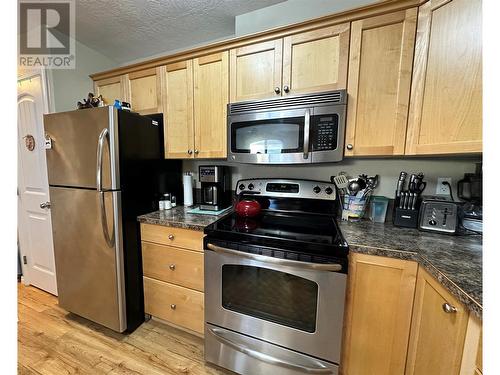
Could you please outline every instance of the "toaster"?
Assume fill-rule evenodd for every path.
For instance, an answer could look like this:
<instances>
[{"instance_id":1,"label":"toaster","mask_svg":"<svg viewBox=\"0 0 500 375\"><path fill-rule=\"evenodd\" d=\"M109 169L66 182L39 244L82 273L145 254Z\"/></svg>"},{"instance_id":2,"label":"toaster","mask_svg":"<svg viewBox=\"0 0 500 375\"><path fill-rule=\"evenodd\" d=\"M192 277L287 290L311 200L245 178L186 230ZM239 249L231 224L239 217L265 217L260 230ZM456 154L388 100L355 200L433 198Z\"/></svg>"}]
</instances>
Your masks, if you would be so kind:
<instances>
[{"instance_id":1,"label":"toaster","mask_svg":"<svg viewBox=\"0 0 500 375\"><path fill-rule=\"evenodd\" d=\"M454 234L457 232L458 224L458 207L457 203L446 197L430 196L423 198L420 208L418 230L437 232L448 234Z\"/></svg>"}]
</instances>

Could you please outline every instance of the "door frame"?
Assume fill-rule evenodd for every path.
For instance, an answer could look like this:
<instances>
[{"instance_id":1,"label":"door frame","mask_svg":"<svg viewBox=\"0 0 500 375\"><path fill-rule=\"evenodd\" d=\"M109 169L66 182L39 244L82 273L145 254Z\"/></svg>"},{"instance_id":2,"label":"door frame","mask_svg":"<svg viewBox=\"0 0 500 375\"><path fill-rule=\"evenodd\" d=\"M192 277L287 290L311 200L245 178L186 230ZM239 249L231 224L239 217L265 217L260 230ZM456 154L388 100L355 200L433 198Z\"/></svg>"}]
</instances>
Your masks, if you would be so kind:
<instances>
[{"instance_id":1,"label":"door frame","mask_svg":"<svg viewBox=\"0 0 500 375\"><path fill-rule=\"evenodd\" d=\"M40 75L42 87L42 97L44 113L48 113L55 112L55 109L53 97L53 81L52 72L43 68L25 69L20 69L18 66L17 83ZM30 281L29 270L22 260L22 256L26 255L20 245L19 241L19 237L26 236L23 229L28 227L25 225L20 225L23 216L19 217L19 214L22 210L22 202L19 194L20 188L20 180L19 175L21 171L18 168L18 178L16 182L17 186L17 201L18 223L17 227L18 243L17 248L21 257L20 261L22 272L21 280L24 285L30 285ZM39 123L43 128L43 121ZM19 126L17 130L19 137ZM19 95L17 97L19 100Z\"/></svg>"}]
</instances>

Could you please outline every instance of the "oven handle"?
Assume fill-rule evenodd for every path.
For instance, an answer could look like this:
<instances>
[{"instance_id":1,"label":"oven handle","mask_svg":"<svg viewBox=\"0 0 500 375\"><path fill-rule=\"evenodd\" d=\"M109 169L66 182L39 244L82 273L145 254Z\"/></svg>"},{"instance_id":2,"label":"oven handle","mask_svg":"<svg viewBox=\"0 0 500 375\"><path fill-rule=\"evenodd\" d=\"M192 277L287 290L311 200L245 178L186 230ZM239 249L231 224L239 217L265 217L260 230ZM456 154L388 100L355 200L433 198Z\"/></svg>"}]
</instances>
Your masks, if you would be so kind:
<instances>
[{"instance_id":1,"label":"oven handle","mask_svg":"<svg viewBox=\"0 0 500 375\"><path fill-rule=\"evenodd\" d=\"M330 264L312 263L276 258L262 255L243 252L221 247L207 242L207 248L212 251L219 253L231 255L272 264L284 266L288 266L309 269L323 271L328 271L337 272L342 270L342 265L338 264Z\"/></svg>"},{"instance_id":2,"label":"oven handle","mask_svg":"<svg viewBox=\"0 0 500 375\"><path fill-rule=\"evenodd\" d=\"M222 331L216 328L208 328L208 330L217 340L223 344L228 346L240 352L256 359L270 364L292 369L298 371L307 373L320 374L332 374L332 370L326 367L320 368L315 368L307 367L289 362L266 354L257 351L242 345L234 342L222 336Z\"/></svg>"},{"instance_id":3,"label":"oven handle","mask_svg":"<svg viewBox=\"0 0 500 375\"><path fill-rule=\"evenodd\" d=\"M309 150L310 122L310 110L306 108L305 113L304 130L304 134L303 156L304 159L308 159Z\"/></svg>"}]
</instances>

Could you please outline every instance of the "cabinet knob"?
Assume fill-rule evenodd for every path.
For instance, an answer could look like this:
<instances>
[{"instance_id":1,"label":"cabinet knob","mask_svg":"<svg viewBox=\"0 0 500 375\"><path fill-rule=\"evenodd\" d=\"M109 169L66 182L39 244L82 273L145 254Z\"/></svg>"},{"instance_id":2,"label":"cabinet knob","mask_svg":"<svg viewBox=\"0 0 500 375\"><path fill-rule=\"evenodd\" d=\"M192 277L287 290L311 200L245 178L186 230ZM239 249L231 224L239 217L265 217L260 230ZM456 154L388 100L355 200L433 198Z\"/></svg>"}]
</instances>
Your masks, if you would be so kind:
<instances>
[{"instance_id":1,"label":"cabinet knob","mask_svg":"<svg viewBox=\"0 0 500 375\"><path fill-rule=\"evenodd\" d=\"M448 303L444 303L442 306L444 312L447 313L455 313L457 312L457 308L453 306Z\"/></svg>"},{"instance_id":2,"label":"cabinet knob","mask_svg":"<svg viewBox=\"0 0 500 375\"><path fill-rule=\"evenodd\" d=\"M174 235L170 234L169 236L168 234L168 239L171 240L175 239L174 238Z\"/></svg>"},{"instance_id":3,"label":"cabinet knob","mask_svg":"<svg viewBox=\"0 0 500 375\"><path fill-rule=\"evenodd\" d=\"M170 270L174 271L176 267L175 264L170 264L169 266Z\"/></svg>"},{"instance_id":4,"label":"cabinet knob","mask_svg":"<svg viewBox=\"0 0 500 375\"><path fill-rule=\"evenodd\" d=\"M347 144L346 148L349 150L353 150L353 145L351 144Z\"/></svg>"},{"instance_id":5,"label":"cabinet knob","mask_svg":"<svg viewBox=\"0 0 500 375\"><path fill-rule=\"evenodd\" d=\"M281 91L279 87L275 87L274 90L274 91L276 94L280 94Z\"/></svg>"},{"instance_id":6,"label":"cabinet knob","mask_svg":"<svg viewBox=\"0 0 500 375\"><path fill-rule=\"evenodd\" d=\"M199 150L195 149L194 152L195 154L199 154Z\"/></svg>"},{"instance_id":7,"label":"cabinet knob","mask_svg":"<svg viewBox=\"0 0 500 375\"><path fill-rule=\"evenodd\" d=\"M194 152L190 149L188 149L187 153L190 155Z\"/></svg>"},{"instance_id":8,"label":"cabinet knob","mask_svg":"<svg viewBox=\"0 0 500 375\"><path fill-rule=\"evenodd\" d=\"M284 85L286 86L283 86L283 89L285 93L287 93L291 90L290 89L288 85Z\"/></svg>"},{"instance_id":9,"label":"cabinet knob","mask_svg":"<svg viewBox=\"0 0 500 375\"><path fill-rule=\"evenodd\" d=\"M171 304L170 307L173 311L174 310L176 309L176 304Z\"/></svg>"}]
</instances>

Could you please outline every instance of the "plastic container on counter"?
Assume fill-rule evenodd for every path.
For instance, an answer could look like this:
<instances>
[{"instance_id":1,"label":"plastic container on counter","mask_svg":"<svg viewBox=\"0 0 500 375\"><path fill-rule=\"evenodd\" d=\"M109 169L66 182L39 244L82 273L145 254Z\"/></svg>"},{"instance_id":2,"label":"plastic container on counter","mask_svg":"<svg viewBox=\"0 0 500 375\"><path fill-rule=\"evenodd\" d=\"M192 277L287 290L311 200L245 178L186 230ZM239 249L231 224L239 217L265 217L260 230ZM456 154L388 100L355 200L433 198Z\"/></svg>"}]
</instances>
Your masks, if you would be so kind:
<instances>
[{"instance_id":1,"label":"plastic container on counter","mask_svg":"<svg viewBox=\"0 0 500 375\"><path fill-rule=\"evenodd\" d=\"M370 203L370 213L369 218L374 222L381 223L385 222L388 205L389 201L389 198L382 196L372 196Z\"/></svg>"}]
</instances>

